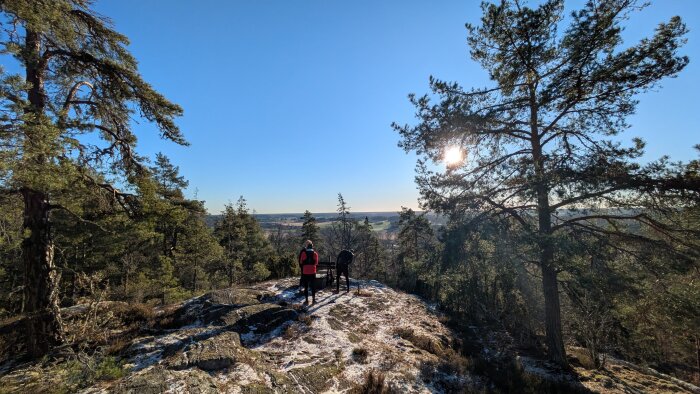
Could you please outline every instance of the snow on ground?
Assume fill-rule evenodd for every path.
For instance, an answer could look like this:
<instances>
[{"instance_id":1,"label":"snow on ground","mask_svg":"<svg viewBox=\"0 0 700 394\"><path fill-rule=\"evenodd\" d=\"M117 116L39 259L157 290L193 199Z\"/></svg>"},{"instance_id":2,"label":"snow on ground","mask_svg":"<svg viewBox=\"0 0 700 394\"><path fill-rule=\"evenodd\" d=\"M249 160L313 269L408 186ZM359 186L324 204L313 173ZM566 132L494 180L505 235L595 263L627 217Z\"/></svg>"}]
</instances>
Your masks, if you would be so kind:
<instances>
[{"instance_id":1,"label":"snow on ground","mask_svg":"<svg viewBox=\"0 0 700 394\"><path fill-rule=\"evenodd\" d=\"M385 375L385 383L396 393L432 393L451 392L453 388L479 384L470 378L444 368L445 362L444 352L454 343L454 334L440 322L434 308L415 296L397 292L375 281L351 281L352 290L348 293L342 285L340 294L333 293L333 287L317 292L315 305L303 305L304 297L299 291L297 278L265 282L247 288L233 289L232 298L211 299L206 296L194 298L181 305L190 324L173 330L164 330L154 335L135 339L125 353L130 374L120 381L87 389L84 393L137 392L159 382L158 390L173 393L192 391L237 393L256 392L344 393L364 383L371 370ZM299 316L270 325L268 321L258 319L244 327L221 325L222 316L213 320L207 314L229 299L252 302L253 313L262 313L269 308L299 311ZM193 361L192 357L207 357L208 362L227 359L234 360L226 367L203 371L195 365L179 364L177 360ZM234 328L240 335L240 345L224 341L225 333ZM245 319L244 308L228 303L228 312Z\"/></svg>"},{"instance_id":2,"label":"snow on ground","mask_svg":"<svg viewBox=\"0 0 700 394\"><path fill-rule=\"evenodd\" d=\"M437 356L419 348L396 334L397 329L410 329L417 335L425 336L445 347L452 342L453 335L438 319L432 307L417 297L397 292L375 281L359 281L361 291L357 292L358 281L352 281L352 291L346 293L343 285L339 294L333 294L330 288L316 294L317 302L305 309L311 325L298 322L291 323L297 327L287 328L287 332L295 333L291 338L287 335L275 336L271 339L251 348L267 356L274 361L280 371L287 372L297 368L343 360L346 364L336 379L336 384L327 392L336 392L342 389L343 381L359 384L363 382L369 370L382 371L393 386L401 392L429 393L442 391L423 382L422 375L432 364L439 361ZM294 285L297 280L285 280L268 284L267 290L275 294L276 300L297 304L304 302L304 297ZM364 349L367 353L366 361L360 360L353 353L353 349Z\"/></svg>"}]
</instances>

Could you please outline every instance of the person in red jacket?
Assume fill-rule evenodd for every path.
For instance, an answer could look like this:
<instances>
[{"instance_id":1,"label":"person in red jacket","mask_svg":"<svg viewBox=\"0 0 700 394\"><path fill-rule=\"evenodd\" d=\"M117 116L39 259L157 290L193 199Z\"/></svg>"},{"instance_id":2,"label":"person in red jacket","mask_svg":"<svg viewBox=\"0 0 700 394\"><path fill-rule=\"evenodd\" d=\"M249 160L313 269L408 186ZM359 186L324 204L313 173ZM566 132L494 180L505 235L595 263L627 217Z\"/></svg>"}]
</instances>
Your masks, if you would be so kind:
<instances>
[{"instance_id":1,"label":"person in red jacket","mask_svg":"<svg viewBox=\"0 0 700 394\"><path fill-rule=\"evenodd\" d=\"M315 304L315 289L314 282L317 270L317 267L319 259L318 253L313 248L313 244L311 240L307 240L305 244L305 249L299 254L299 263L302 269L302 286L304 286L305 304L308 304L308 291L310 285L312 294L312 304Z\"/></svg>"}]
</instances>

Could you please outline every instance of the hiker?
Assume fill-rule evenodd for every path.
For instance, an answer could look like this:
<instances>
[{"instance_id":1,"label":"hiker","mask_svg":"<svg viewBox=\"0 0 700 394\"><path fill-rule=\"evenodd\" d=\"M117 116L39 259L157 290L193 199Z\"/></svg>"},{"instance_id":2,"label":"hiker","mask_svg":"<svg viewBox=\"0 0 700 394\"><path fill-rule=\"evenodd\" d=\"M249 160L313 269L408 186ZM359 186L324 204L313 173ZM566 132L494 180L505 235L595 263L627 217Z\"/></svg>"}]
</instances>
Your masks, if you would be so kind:
<instances>
[{"instance_id":1,"label":"hiker","mask_svg":"<svg viewBox=\"0 0 700 394\"><path fill-rule=\"evenodd\" d=\"M304 253L306 249L306 242L304 242L304 244L298 254L298 262L300 271L299 288L298 292L300 293L300 294L304 292L303 273L302 257L302 253Z\"/></svg>"},{"instance_id":2,"label":"hiker","mask_svg":"<svg viewBox=\"0 0 700 394\"><path fill-rule=\"evenodd\" d=\"M336 261L336 293L339 293L340 281L341 274L344 274L346 279L346 292L350 292L349 272L349 268L352 263L354 259L354 252L351 248L350 250L344 249L338 254Z\"/></svg>"},{"instance_id":3,"label":"hiker","mask_svg":"<svg viewBox=\"0 0 700 394\"><path fill-rule=\"evenodd\" d=\"M305 304L308 304L308 292L309 286L311 286L312 296L312 304L315 304L315 288L314 284L315 280L317 267L319 259L318 253L313 248L313 244L311 240L307 240L305 244L305 249L300 253L299 260L302 270L302 276L301 281L304 288L305 299Z\"/></svg>"}]
</instances>

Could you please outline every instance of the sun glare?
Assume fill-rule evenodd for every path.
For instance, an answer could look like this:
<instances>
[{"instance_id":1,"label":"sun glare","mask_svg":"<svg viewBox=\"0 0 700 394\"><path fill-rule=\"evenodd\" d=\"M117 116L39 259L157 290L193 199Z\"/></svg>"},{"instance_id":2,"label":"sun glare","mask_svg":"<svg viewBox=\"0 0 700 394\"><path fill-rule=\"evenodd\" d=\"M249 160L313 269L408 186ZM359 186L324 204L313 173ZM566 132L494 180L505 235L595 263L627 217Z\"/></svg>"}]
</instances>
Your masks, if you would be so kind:
<instances>
[{"instance_id":1,"label":"sun glare","mask_svg":"<svg viewBox=\"0 0 700 394\"><path fill-rule=\"evenodd\" d=\"M444 157L444 161L446 165L450 167L459 164L463 161L463 153L459 146L453 146L448 148L445 152Z\"/></svg>"}]
</instances>

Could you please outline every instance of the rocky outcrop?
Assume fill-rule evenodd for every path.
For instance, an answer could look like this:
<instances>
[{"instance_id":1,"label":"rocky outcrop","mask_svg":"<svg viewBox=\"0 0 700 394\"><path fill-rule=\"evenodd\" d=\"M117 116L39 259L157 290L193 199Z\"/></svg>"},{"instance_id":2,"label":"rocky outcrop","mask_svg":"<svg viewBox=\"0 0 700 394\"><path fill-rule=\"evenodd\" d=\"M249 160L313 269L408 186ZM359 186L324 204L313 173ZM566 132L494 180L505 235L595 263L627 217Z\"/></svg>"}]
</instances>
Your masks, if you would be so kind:
<instances>
[{"instance_id":1,"label":"rocky outcrop","mask_svg":"<svg viewBox=\"0 0 700 394\"><path fill-rule=\"evenodd\" d=\"M254 331L258 334L265 334L272 331L286 322L296 319L298 313L288 308L273 304L260 304L256 305L251 305L232 310L221 316L219 321L228 327L242 333Z\"/></svg>"},{"instance_id":2,"label":"rocky outcrop","mask_svg":"<svg viewBox=\"0 0 700 394\"><path fill-rule=\"evenodd\" d=\"M215 291L193 299L184 303L174 312L172 321L167 324L166 328L174 329L194 325L223 325L227 323L221 318L233 311L243 308L262 305L270 305L264 302L273 295L259 289L251 288L229 288Z\"/></svg>"},{"instance_id":3,"label":"rocky outcrop","mask_svg":"<svg viewBox=\"0 0 700 394\"><path fill-rule=\"evenodd\" d=\"M317 305L302 306L296 278L266 282L254 286L215 291L180 304L143 312L144 319L155 322L130 339L116 355L119 375L107 380L93 377L88 385L75 381L82 367L74 362L22 368L0 377L0 392L74 392L81 388L83 393L300 393L371 392L416 393L491 392L586 392L595 391L626 392L627 387L652 392L694 392L694 386L679 384L668 377L639 374L619 363L612 364L608 372L577 371L577 375L562 373L545 361L519 354L508 333L470 326L473 336L460 338L446 326L436 309L417 297L396 291L373 281L361 282L361 292L335 294L325 291L317 294Z\"/></svg>"},{"instance_id":4,"label":"rocky outcrop","mask_svg":"<svg viewBox=\"0 0 700 394\"><path fill-rule=\"evenodd\" d=\"M289 279L245 288L220 290L185 302L175 308L161 334L137 339L123 354L134 373L102 391L122 391L139 387L163 389L163 383L149 382L149 378L167 382L166 391L181 387L187 373L194 374L189 389L206 392L212 383L201 374L214 378L218 392L327 392L346 391L362 384L370 371L385 375L387 385L399 392L446 391L458 386L466 387L474 382L461 367L447 368L449 356L456 356L454 335L440 323L428 305L416 297L394 291L376 282L365 283L361 293L335 294L324 292L317 295L318 304L303 309L296 279Z\"/></svg>"},{"instance_id":5,"label":"rocky outcrop","mask_svg":"<svg viewBox=\"0 0 700 394\"><path fill-rule=\"evenodd\" d=\"M108 391L118 394L159 394L167 392L178 392L196 394L215 394L219 392L214 378L203 370L193 369L186 371L172 371L161 366L158 366L133 374L121 380L113 387Z\"/></svg>"},{"instance_id":6,"label":"rocky outcrop","mask_svg":"<svg viewBox=\"0 0 700 394\"><path fill-rule=\"evenodd\" d=\"M245 360L251 360L247 350L241 346L240 338L238 333L229 331L198 342L194 342L184 348L173 355L164 360L163 364L172 369L181 370L194 367L207 371L215 371L230 367L236 363Z\"/></svg>"}]
</instances>

